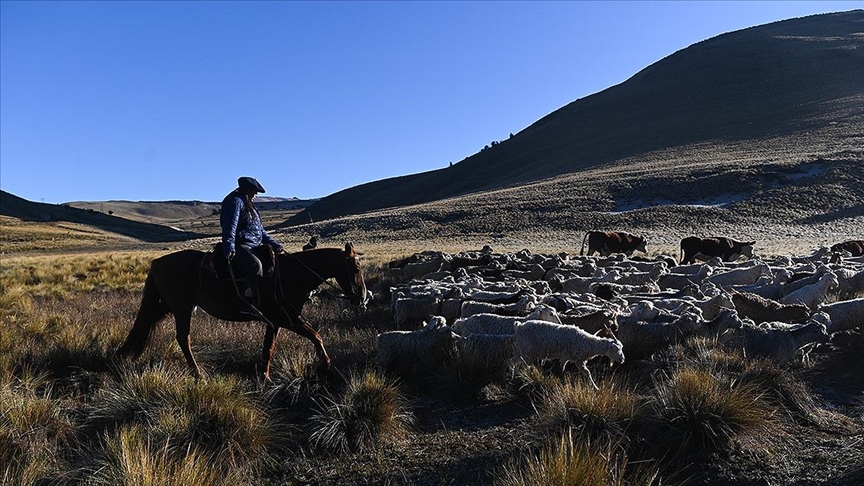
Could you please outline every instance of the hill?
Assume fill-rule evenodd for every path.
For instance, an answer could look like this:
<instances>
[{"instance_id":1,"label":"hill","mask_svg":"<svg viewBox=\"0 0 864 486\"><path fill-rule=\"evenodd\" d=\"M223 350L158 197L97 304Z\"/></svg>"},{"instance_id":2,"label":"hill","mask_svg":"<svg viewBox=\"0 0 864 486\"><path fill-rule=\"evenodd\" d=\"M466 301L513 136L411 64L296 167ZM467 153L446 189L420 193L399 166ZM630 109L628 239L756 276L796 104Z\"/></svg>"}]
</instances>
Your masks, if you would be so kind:
<instances>
[{"instance_id":1,"label":"hill","mask_svg":"<svg viewBox=\"0 0 864 486\"><path fill-rule=\"evenodd\" d=\"M544 180L557 180L553 185L578 190L579 173L591 178L594 169L621 164L638 170L640 165L674 169L689 194L716 193L717 173L741 169L742 158L749 170L728 182L743 181L745 186L737 187L735 197L749 199L748 190L772 177L772 169L762 171L763 164L813 162L822 157L850 158L842 152L860 146L864 93L864 50L860 49L864 36L864 9L788 20L728 33L694 44L650 65L623 83L571 103L541 119L519 133L448 168L364 184L329 195L287 221L287 226L379 210L441 201L451 198L517 187ZM644 201L643 184L633 190L613 179L597 179L598 200L587 198L570 209L588 212L604 207L638 209ZM692 162L675 156L676 150L703 161L686 174L677 169ZM526 199L533 191L507 193L529 207L532 203ZM497 199L502 211L521 204ZM669 192L664 199L681 198L679 192ZM736 152L731 158L723 155L728 148ZM748 144L759 147L748 156ZM706 198L698 196L692 200L697 203Z\"/></svg>"},{"instance_id":2,"label":"hill","mask_svg":"<svg viewBox=\"0 0 864 486\"><path fill-rule=\"evenodd\" d=\"M27 222L45 223L62 222L84 225L106 232L127 237L146 242L169 242L186 240L203 236L197 233L176 230L167 226L130 220L116 216L102 213L95 211L60 205L31 202L7 192L0 190L0 215L6 216Z\"/></svg>"},{"instance_id":3,"label":"hill","mask_svg":"<svg viewBox=\"0 0 864 486\"><path fill-rule=\"evenodd\" d=\"M109 201L76 201L63 203L67 206L102 212L141 222L175 225L179 222L218 215L220 208L220 202L185 201L137 201L111 200ZM299 211L317 200L303 200L296 198L264 197L257 197L255 203L260 211L289 210Z\"/></svg>"}]
</instances>

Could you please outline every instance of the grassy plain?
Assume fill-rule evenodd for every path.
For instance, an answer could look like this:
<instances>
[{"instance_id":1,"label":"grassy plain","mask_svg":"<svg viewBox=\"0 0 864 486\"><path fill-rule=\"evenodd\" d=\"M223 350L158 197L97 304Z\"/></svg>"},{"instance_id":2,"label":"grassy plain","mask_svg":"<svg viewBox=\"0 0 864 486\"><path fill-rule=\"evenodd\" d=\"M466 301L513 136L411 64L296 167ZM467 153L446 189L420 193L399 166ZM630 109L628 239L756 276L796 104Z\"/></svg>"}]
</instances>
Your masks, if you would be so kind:
<instances>
[{"instance_id":1,"label":"grassy plain","mask_svg":"<svg viewBox=\"0 0 864 486\"><path fill-rule=\"evenodd\" d=\"M689 484L713 480L742 484L779 476L787 485L832 480L853 484L864 471L864 456L831 457L860 441L864 400L835 406L820 398L818 383L841 360L850 360L864 342L859 332L834 354L820 357L815 368L780 368L768 362L752 362L703 340L682 345L649 359L614 369L593 368L601 390L595 392L578 376L530 367L513 374L495 372L457 354L432 374L381 375L374 371L374 335L394 328L384 272L387 262L411 254L414 243L365 244L367 280L377 298L366 314L344 314L341 302L321 296L309 303L303 314L321 332L335 365L327 377L316 376L313 346L290 332L281 334L270 387L256 380L263 335L262 325L219 321L199 312L192 319L192 343L207 378L194 381L173 338L173 322L166 318L145 354L133 363L112 358L134 319L150 259L172 250L158 245L119 252L90 251L4 256L0 265L0 404L0 481L4 484L521 484L595 484ZM442 240L443 250L479 249ZM815 470L807 458L816 456L824 462ZM289 244L302 244L304 236L298 235ZM191 246L210 246L205 240Z\"/></svg>"}]
</instances>

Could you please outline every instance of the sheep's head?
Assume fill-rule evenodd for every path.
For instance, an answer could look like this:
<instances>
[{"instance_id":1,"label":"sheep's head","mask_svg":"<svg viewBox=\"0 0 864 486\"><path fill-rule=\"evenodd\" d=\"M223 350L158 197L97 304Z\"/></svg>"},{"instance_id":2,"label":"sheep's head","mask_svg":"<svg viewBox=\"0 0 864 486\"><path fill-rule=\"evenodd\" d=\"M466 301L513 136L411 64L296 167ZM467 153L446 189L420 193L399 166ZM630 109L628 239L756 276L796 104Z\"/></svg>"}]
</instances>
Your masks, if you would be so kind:
<instances>
[{"instance_id":1,"label":"sheep's head","mask_svg":"<svg viewBox=\"0 0 864 486\"><path fill-rule=\"evenodd\" d=\"M825 312L816 312L810 317L809 322L818 323L823 325L826 329L830 328L831 324L831 320L830 315Z\"/></svg>"},{"instance_id":2,"label":"sheep's head","mask_svg":"<svg viewBox=\"0 0 864 486\"><path fill-rule=\"evenodd\" d=\"M737 313L734 309L723 309L710 321L704 324L704 327L709 329L718 334L722 334L730 330L737 330L741 328L743 324Z\"/></svg>"},{"instance_id":3,"label":"sheep's head","mask_svg":"<svg viewBox=\"0 0 864 486\"><path fill-rule=\"evenodd\" d=\"M806 341L814 343L824 343L829 341L830 337L826 329L826 325L821 322L811 320L807 325L801 328L802 331L806 333Z\"/></svg>"},{"instance_id":4,"label":"sheep's head","mask_svg":"<svg viewBox=\"0 0 864 486\"><path fill-rule=\"evenodd\" d=\"M653 303L650 301L640 301L632 308L631 315L634 318L641 321L651 321L660 315L660 310L654 307Z\"/></svg>"},{"instance_id":5,"label":"sheep's head","mask_svg":"<svg viewBox=\"0 0 864 486\"><path fill-rule=\"evenodd\" d=\"M432 316L426 324L425 324L424 328L429 331L432 331L437 329L446 328L446 318L442 316Z\"/></svg>"},{"instance_id":6,"label":"sheep's head","mask_svg":"<svg viewBox=\"0 0 864 486\"><path fill-rule=\"evenodd\" d=\"M559 324L561 324L561 321L558 312L555 308L548 305L542 304L538 304L535 308L527 317L527 319L531 319L542 320Z\"/></svg>"},{"instance_id":7,"label":"sheep's head","mask_svg":"<svg viewBox=\"0 0 864 486\"><path fill-rule=\"evenodd\" d=\"M612 363L623 363L625 359L623 349L623 344L616 339L614 340L610 340L611 345L606 351L605 355L611 359L610 367Z\"/></svg>"}]
</instances>

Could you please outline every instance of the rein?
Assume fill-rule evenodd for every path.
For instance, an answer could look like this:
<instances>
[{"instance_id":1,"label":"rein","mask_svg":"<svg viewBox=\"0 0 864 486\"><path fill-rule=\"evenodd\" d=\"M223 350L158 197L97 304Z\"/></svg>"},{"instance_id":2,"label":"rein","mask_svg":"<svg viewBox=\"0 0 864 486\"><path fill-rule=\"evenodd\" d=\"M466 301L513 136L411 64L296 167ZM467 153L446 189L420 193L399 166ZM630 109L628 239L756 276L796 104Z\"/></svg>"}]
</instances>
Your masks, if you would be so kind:
<instances>
[{"instance_id":1,"label":"rein","mask_svg":"<svg viewBox=\"0 0 864 486\"><path fill-rule=\"evenodd\" d=\"M351 297L358 294L354 288L355 284L352 281L351 288L352 295L346 296L343 290L330 282L308 266L300 259L295 255L289 252L288 255L294 258L303 268L311 273L329 287L336 290L339 294L328 291L328 294L335 298L346 300L350 300ZM352 272L348 271L349 275ZM278 264L278 258L277 260L277 266ZM346 270L347 268L347 262L346 264Z\"/></svg>"}]
</instances>

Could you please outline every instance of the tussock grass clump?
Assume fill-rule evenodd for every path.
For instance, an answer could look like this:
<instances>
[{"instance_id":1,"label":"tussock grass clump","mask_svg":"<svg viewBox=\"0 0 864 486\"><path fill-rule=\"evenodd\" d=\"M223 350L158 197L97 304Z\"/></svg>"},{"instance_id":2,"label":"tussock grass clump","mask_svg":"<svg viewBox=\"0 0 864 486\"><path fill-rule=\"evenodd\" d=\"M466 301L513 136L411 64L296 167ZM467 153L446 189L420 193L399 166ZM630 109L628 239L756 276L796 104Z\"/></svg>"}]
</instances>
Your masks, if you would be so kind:
<instances>
[{"instance_id":1,"label":"tussock grass clump","mask_svg":"<svg viewBox=\"0 0 864 486\"><path fill-rule=\"evenodd\" d=\"M824 424L826 419L819 413L819 409L812 394L792 369L765 358L747 359L740 353L722 348L716 338L696 338L678 347L679 361L677 367L706 370L738 386L747 385L762 393L763 400L774 407L784 409L797 420L807 423Z\"/></svg>"},{"instance_id":2,"label":"tussock grass clump","mask_svg":"<svg viewBox=\"0 0 864 486\"><path fill-rule=\"evenodd\" d=\"M747 383L734 384L707 371L686 367L677 371L668 379L657 383L652 399L653 412L657 427L650 440L661 451L671 451L674 457L683 459L715 452L727 452L738 435L767 434L776 429L773 410L762 400L762 395L753 384Z\"/></svg>"},{"instance_id":3,"label":"tussock grass clump","mask_svg":"<svg viewBox=\"0 0 864 486\"><path fill-rule=\"evenodd\" d=\"M508 389L511 395L518 400L535 409L540 409L546 401L548 396L558 387L562 385L562 379L558 376L546 372L540 367L532 365L517 366L512 377L508 383Z\"/></svg>"},{"instance_id":4,"label":"tussock grass clump","mask_svg":"<svg viewBox=\"0 0 864 486\"><path fill-rule=\"evenodd\" d=\"M108 429L133 423L145 424L154 438L165 441L171 449L184 450L194 447L217 459L222 463L240 467L267 458L268 449L280 447L287 435L287 428L272 419L235 378L215 376L205 381L196 381L184 372L157 367L140 373L122 373L118 384L103 388L97 396L90 414L90 425L98 429Z\"/></svg>"},{"instance_id":5,"label":"tussock grass clump","mask_svg":"<svg viewBox=\"0 0 864 486\"><path fill-rule=\"evenodd\" d=\"M621 379L609 378L599 382L599 389L595 390L586 380L568 380L553 388L548 395L540 410L541 420L548 427L555 430L571 429L574 437L581 441L585 440L600 445L624 444L627 440L627 429L638 413L643 399L629 389Z\"/></svg>"},{"instance_id":6,"label":"tussock grass clump","mask_svg":"<svg viewBox=\"0 0 864 486\"><path fill-rule=\"evenodd\" d=\"M317 415L312 418L313 429L310 435L310 442L315 446L323 449L340 452L370 450L381 442L396 440L407 435L409 427L413 424L413 415L409 410L407 402L394 382L371 371L358 375L350 377L346 391L340 401L329 399Z\"/></svg>"},{"instance_id":7,"label":"tussock grass clump","mask_svg":"<svg viewBox=\"0 0 864 486\"><path fill-rule=\"evenodd\" d=\"M565 486L576 485L585 486L652 485L659 481L658 471L649 465L628 468L627 456L618 448L611 446L598 446L586 440L576 439L571 433L564 433L558 442L543 448L539 452L521 460L513 461L506 465L495 481L496 486L532 486L536 485L555 486Z\"/></svg>"},{"instance_id":8,"label":"tussock grass clump","mask_svg":"<svg viewBox=\"0 0 864 486\"><path fill-rule=\"evenodd\" d=\"M472 402L481 398L484 387L491 384L504 384L510 376L509 360L472 349L456 345L445 357L440 367L430 374L436 390L446 397L459 402Z\"/></svg>"},{"instance_id":9,"label":"tussock grass clump","mask_svg":"<svg viewBox=\"0 0 864 486\"><path fill-rule=\"evenodd\" d=\"M155 442L146 434L141 426L132 425L121 427L112 433L106 434L103 447L97 453L97 465L86 483L96 486L112 486L116 485L141 486L202 486L240 484L240 478L232 471L227 472L218 467L213 467L214 458L194 447L183 450L172 450L164 443Z\"/></svg>"},{"instance_id":10,"label":"tussock grass clump","mask_svg":"<svg viewBox=\"0 0 864 486\"><path fill-rule=\"evenodd\" d=\"M52 390L45 375L33 375L25 371L20 378L4 380L0 386L0 477L2 484L33 484L38 480L47 476L57 469L62 459L61 451L67 447L74 436L75 430L73 422L68 413L70 409L59 400L52 397Z\"/></svg>"},{"instance_id":11,"label":"tussock grass clump","mask_svg":"<svg viewBox=\"0 0 864 486\"><path fill-rule=\"evenodd\" d=\"M790 413L794 419L807 423L822 425L827 424L827 419L821 412L812 393L793 371L768 359L761 358L748 361L737 378L739 384L751 385L764 392L764 399L776 407L784 409Z\"/></svg>"}]
</instances>

